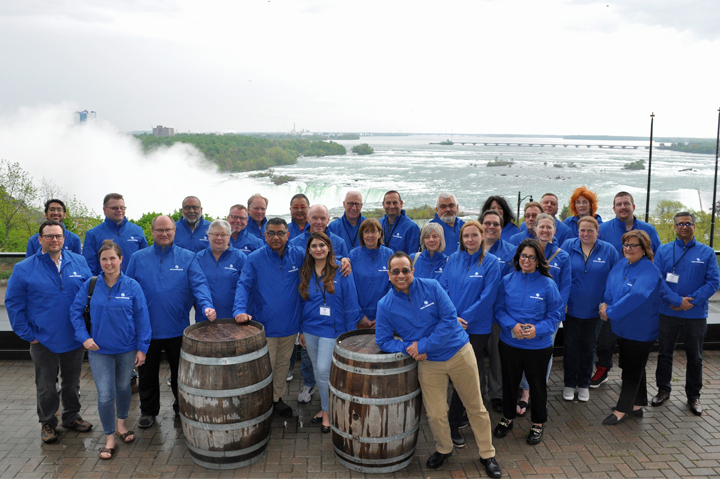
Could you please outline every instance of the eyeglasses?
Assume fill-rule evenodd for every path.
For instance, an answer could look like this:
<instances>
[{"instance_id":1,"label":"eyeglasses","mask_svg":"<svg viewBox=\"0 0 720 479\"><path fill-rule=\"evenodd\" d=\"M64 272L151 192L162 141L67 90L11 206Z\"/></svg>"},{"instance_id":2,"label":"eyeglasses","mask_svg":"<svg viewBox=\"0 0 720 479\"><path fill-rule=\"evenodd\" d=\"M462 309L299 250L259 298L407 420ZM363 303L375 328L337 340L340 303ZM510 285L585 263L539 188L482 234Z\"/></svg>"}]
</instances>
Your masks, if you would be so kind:
<instances>
[{"instance_id":1,"label":"eyeglasses","mask_svg":"<svg viewBox=\"0 0 720 479\"><path fill-rule=\"evenodd\" d=\"M188 205L184 206L183 205L182 209L187 211L191 210L195 211L199 211L203 208L201 206L197 206Z\"/></svg>"},{"instance_id":2,"label":"eyeglasses","mask_svg":"<svg viewBox=\"0 0 720 479\"><path fill-rule=\"evenodd\" d=\"M639 243L635 244L627 243L623 243L622 245L623 247L632 251L636 249L637 247L641 246Z\"/></svg>"},{"instance_id":3,"label":"eyeglasses","mask_svg":"<svg viewBox=\"0 0 720 479\"><path fill-rule=\"evenodd\" d=\"M271 231L266 231L265 234L270 238L272 238L276 236L280 238L284 237L288 232L286 231L277 231L279 232Z\"/></svg>"},{"instance_id":4,"label":"eyeglasses","mask_svg":"<svg viewBox=\"0 0 720 479\"><path fill-rule=\"evenodd\" d=\"M534 214L530 213L525 215L525 218L534 219L538 217L538 214Z\"/></svg>"},{"instance_id":5,"label":"eyeglasses","mask_svg":"<svg viewBox=\"0 0 720 479\"><path fill-rule=\"evenodd\" d=\"M290 210L297 211L303 211L308 209L308 206L294 206L290 208L292 209Z\"/></svg>"},{"instance_id":6,"label":"eyeglasses","mask_svg":"<svg viewBox=\"0 0 720 479\"><path fill-rule=\"evenodd\" d=\"M488 227L499 227L500 225L501 224L496 222L492 223L487 222L483 223L483 226L487 228Z\"/></svg>"},{"instance_id":7,"label":"eyeglasses","mask_svg":"<svg viewBox=\"0 0 720 479\"><path fill-rule=\"evenodd\" d=\"M208 236L211 236L215 238L226 238L230 235L229 234L223 233L209 233Z\"/></svg>"},{"instance_id":8,"label":"eyeglasses","mask_svg":"<svg viewBox=\"0 0 720 479\"><path fill-rule=\"evenodd\" d=\"M49 207L48 212L53 213L61 213L65 211L63 208L50 208Z\"/></svg>"},{"instance_id":9,"label":"eyeglasses","mask_svg":"<svg viewBox=\"0 0 720 479\"><path fill-rule=\"evenodd\" d=\"M152 232L160 234L168 234L174 231L175 228L165 229L157 229L153 228L152 231Z\"/></svg>"},{"instance_id":10,"label":"eyeglasses","mask_svg":"<svg viewBox=\"0 0 720 479\"><path fill-rule=\"evenodd\" d=\"M58 240L62 239L64 236L64 234L46 234L42 236L47 240L54 240L52 239Z\"/></svg>"},{"instance_id":11,"label":"eyeglasses","mask_svg":"<svg viewBox=\"0 0 720 479\"><path fill-rule=\"evenodd\" d=\"M694 223L688 222L680 222L675 224L676 227L691 227L695 225Z\"/></svg>"},{"instance_id":12,"label":"eyeglasses","mask_svg":"<svg viewBox=\"0 0 720 479\"><path fill-rule=\"evenodd\" d=\"M537 256L533 255L529 255L522 253L520 255L520 259L524 260L528 260L532 262L538 261L537 260Z\"/></svg>"},{"instance_id":13,"label":"eyeglasses","mask_svg":"<svg viewBox=\"0 0 720 479\"><path fill-rule=\"evenodd\" d=\"M363 205L363 203L351 202L345 202L346 205L350 208L361 208Z\"/></svg>"},{"instance_id":14,"label":"eyeglasses","mask_svg":"<svg viewBox=\"0 0 720 479\"><path fill-rule=\"evenodd\" d=\"M248 217L246 216L228 215L228 219L231 221L235 221L246 222L248 221Z\"/></svg>"},{"instance_id":15,"label":"eyeglasses","mask_svg":"<svg viewBox=\"0 0 720 479\"><path fill-rule=\"evenodd\" d=\"M117 210L123 211L127 210L125 206L114 206L112 207L105 207L113 211L119 211Z\"/></svg>"},{"instance_id":16,"label":"eyeglasses","mask_svg":"<svg viewBox=\"0 0 720 479\"><path fill-rule=\"evenodd\" d=\"M407 275L411 273L412 271L412 269L408 268L396 269L398 268L389 271L392 276L396 276L400 274L401 273L405 275Z\"/></svg>"}]
</instances>

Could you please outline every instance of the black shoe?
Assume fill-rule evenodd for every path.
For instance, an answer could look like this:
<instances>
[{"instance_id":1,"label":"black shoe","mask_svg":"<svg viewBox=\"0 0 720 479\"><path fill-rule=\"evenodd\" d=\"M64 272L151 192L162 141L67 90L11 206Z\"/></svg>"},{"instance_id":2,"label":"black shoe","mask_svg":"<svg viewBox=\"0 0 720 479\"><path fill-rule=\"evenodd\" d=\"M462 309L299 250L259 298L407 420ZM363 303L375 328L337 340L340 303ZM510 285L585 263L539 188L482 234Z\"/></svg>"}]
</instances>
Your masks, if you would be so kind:
<instances>
[{"instance_id":1,"label":"black shoe","mask_svg":"<svg viewBox=\"0 0 720 479\"><path fill-rule=\"evenodd\" d=\"M614 414L611 414L606 418L602 421L603 426L604 425L615 425L620 424L620 423L625 421L625 420L628 416L627 412L622 418L618 418L618 416Z\"/></svg>"},{"instance_id":2,"label":"black shoe","mask_svg":"<svg viewBox=\"0 0 720 479\"><path fill-rule=\"evenodd\" d=\"M590 388L597 388L601 385L608 381L608 375L609 369L601 366L596 366L596 370L595 373L591 379Z\"/></svg>"},{"instance_id":3,"label":"black shoe","mask_svg":"<svg viewBox=\"0 0 720 479\"><path fill-rule=\"evenodd\" d=\"M526 440L527 444L532 445L536 445L541 442L544 431L544 427L542 426L533 425L530 429Z\"/></svg>"},{"instance_id":4,"label":"black shoe","mask_svg":"<svg viewBox=\"0 0 720 479\"><path fill-rule=\"evenodd\" d=\"M654 407L660 406L670 398L670 393L662 391L658 391L658 393L652 398L651 403Z\"/></svg>"},{"instance_id":5,"label":"black shoe","mask_svg":"<svg viewBox=\"0 0 720 479\"><path fill-rule=\"evenodd\" d=\"M154 416L142 416L138 422L138 427L143 428L147 428L151 427L154 423Z\"/></svg>"},{"instance_id":6,"label":"black shoe","mask_svg":"<svg viewBox=\"0 0 720 479\"><path fill-rule=\"evenodd\" d=\"M280 399L274 403L274 409L277 414L281 417L286 418L292 418L292 408L284 403L282 399Z\"/></svg>"},{"instance_id":7,"label":"black shoe","mask_svg":"<svg viewBox=\"0 0 720 479\"><path fill-rule=\"evenodd\" d=\"M636 417L640 418L644 417L644 410L641 406L641 408L636 410L635 409L632 411L632 415ZM611 411L615 411L617 407L613 407Z\"/></svg>"},{"instance_id":8,"label":"black shoe","mask_svg":"<svg viewBox=\"0 0 720 479\"><path fill-rule=\"evenodd\" d=\"M491 399L491 406L494 411L499 413L503 413L503 400L500 398L495 398Z\"/></svg>"},{"instance_id":9,"label":"black shoe","mask_svg":"<svg viewBox=\"0 0 720 479\"><path fill-rule=\"evenodd\" d=\"M493 433L496 438L505 438L508 432L513 429L514 423L511 421L503 417L500 421L495 428Z\"/></svg>"},{"instance_id":10,"label":"black shoe","mask_svg":"<svg viewBox=\"0 0 720 479\"><path fill-rule=\"evenodd\" d=\"M321 416L315 416L309 421L313 424L321 424L323 420L322 414Z\"/></svg>"},{"instance_id":11,"label":"black shoe","mask_svg":"<svg viewBox=\"0 0 720 479\"><path fill-rule=\"evenodd\" d=\"M331 430L330 426L326 426L322 425L321 428L321 432L324 434L330 433L331 431Z\"/></svg>"},{"instance_id":12,"label":"black shoe","mask_svg":"<svg viewBox=\"0 0 720 479\"><path fill-rule=\"evenodd\" d=\"M480 458L480 462L485 468L486 472L489 477L496 478L501 478L502 474L500 467L494 456L489 458L485 459Z\"/></svg>"},{"instance_id":13,"label":"black shoe","mask_svg":"<svg viewBox=\"0 0 720 479\"><path fill-rule=\"evenodd\" d=\"M687 404L693 414L697 416L701 416L702 414L702 407L699 398L694 398L692 399L688 399Z\"/></svg>"},{"instance_id":14,"label":"black shoe","mask_svg":"<svg viewBox=\"0 0 720 479\"><path fill-rule=\"evenodd\" d=\"M451 437L453 445L458 448L462 448L466 446L466 441L458 429L451 428Z\"/></svg>"},{"instance_id":15,"label":"black shoe","mask_svg":"<svg viewBox=\"0 0 720 479\"><path fill-rule=\"evenodd\" d=\"M464 417L460 423L458 427L458 429L463 429L467 428L470 424L468 419L466 418L468 417Z\"/></svg>"},{"instance_id":16,"label":"black shoe","mask_svg":"<svg viewBox=\"0 0 720 479\"><path fill-rule=\"evenodd\" d=\"M426 463L427 468L436 469L442 466L445 460L450 457L452 453L444 454L435 451L429 458Z\"/></svg>"}]
</instances>

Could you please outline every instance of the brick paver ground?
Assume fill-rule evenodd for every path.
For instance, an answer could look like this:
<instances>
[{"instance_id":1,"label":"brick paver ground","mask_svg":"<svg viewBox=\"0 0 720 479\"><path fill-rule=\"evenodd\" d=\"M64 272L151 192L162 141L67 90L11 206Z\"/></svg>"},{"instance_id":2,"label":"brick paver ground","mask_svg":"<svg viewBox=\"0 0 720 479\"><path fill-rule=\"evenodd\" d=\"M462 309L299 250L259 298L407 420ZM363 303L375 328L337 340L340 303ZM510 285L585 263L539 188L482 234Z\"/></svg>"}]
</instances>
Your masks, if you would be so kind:
<instances>
[{"instance_id":1,"label":"brick paver ground","mask_svg":"<svg viewBox=\"0 0 720 479\"><path fill-rule=\"evenodd\" d=\"M83 434L59 428L60 441L53 445L42 445L36 413L34 377L31 361L0 361L0 477L39 478L155 478L160 477L235 478L358 478L371 476L349 471L334 460L331 436L321 434L318 426L309 423L311 416L319 410L319 394L307 405L298 405L296 398L301 382L298 363L286 402L296 410L293 419L274 418L271 439L263 459L254 465L232 471L213 471L195 465L188 454L181 428L173 420L170 389L162 382L162 412L155 426L141 431L135 426L139 416L139 400L134 394L128 424L137 432L137 440L129 445L121 444L114 460L102 461L97 457L104 438L97 413L96 392L89 367L86 362L81 384L82 416L96 425L92 432ZM618 397L620 385L619 369L612 370L609 382L593 391L589 403L567 402L562 399L562 358L556 358L549 386L549 417L543 442L535 447L527 445L524 437L529 427L529 419L517 418L514 430L503 440L493 440L504 477L603 478L636 477L720 477L720 351L706 351L702 402L706 412L700 417L693 416L686 407L684 392L684 353L678 354L675 362L673 395L669 403L659 408L648 407L644 419L631 418L619 426L607 427L600 424ZM463 430L468 446L459 450L438 470L428 470L424 463L435 447L426 420L423 416L416 453L412 464L401 472L377 477L420 478L462 478L487 477L478 462L477 449L470 429ZM656 353L652 353L647 372L650 381L649 392L653 394ZM494 424L500 415L490 412ZM161 372L167 377L168 370L166 366Z\"/></svg>"}]
</instances>

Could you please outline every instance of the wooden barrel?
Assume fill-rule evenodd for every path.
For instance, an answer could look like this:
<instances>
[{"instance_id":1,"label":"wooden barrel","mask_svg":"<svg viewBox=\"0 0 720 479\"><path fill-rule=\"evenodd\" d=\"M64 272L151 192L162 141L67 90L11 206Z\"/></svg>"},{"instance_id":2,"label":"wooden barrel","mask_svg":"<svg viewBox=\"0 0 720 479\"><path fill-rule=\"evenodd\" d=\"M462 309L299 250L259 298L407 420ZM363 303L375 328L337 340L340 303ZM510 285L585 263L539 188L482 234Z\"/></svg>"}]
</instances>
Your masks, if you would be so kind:
<instances>
[{"instance_id":1,"label":"wooden barrel","mask_svg":"<svg viewBox=\"0 0 720 479\"><path fill-rule=\"evenodd\" d=\"M338 337L335 344L329 384L329 409L334 449L337 461L351 470L366 473L391 473L407 467L412 460L418 437L422 400L418 377L417 362L409 356L401 353L389 354L381 352L375 341L374 329L348 332Z\"/></svg>"},{"instance_id":2,"label":"wooden barrel","mask_svg":"<svg viewBox=\"0 0 720 479\"><path fill-rule=\"evenodd\" d=\"M269 440L273 407L272 373L263 325L255 321L239 324L233 319L219 319L213 322L205 321L191 325L184 331L178 377L179 405L183 431L192 459L196 464L213 469L231 469L243 467L260 460Z\"/></svg>"}]
</instances>

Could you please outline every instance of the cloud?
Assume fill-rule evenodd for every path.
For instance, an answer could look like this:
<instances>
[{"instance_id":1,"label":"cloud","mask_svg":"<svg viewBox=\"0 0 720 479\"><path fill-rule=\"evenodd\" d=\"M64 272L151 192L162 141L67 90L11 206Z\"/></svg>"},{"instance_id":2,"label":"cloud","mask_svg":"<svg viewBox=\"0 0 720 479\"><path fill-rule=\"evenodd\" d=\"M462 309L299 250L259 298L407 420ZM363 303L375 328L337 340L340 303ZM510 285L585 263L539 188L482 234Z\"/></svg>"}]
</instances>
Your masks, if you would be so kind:
<instances>
[{"instance_id":1,"label":"cloud","mask_svg":"<svg viewBox=\"0 0 720 479\"><path fill-rule=\"evenodd\" d=\"M64 18L87 23L112 23L118 13L126 14L143 13L162 13L169 14L178 12L179 8L175 1L169 0L94 0L90 2L83 0L25 0L21 1L4 2L0 3L0 17L49 17Z\"/></svg>"}]
</instances>

